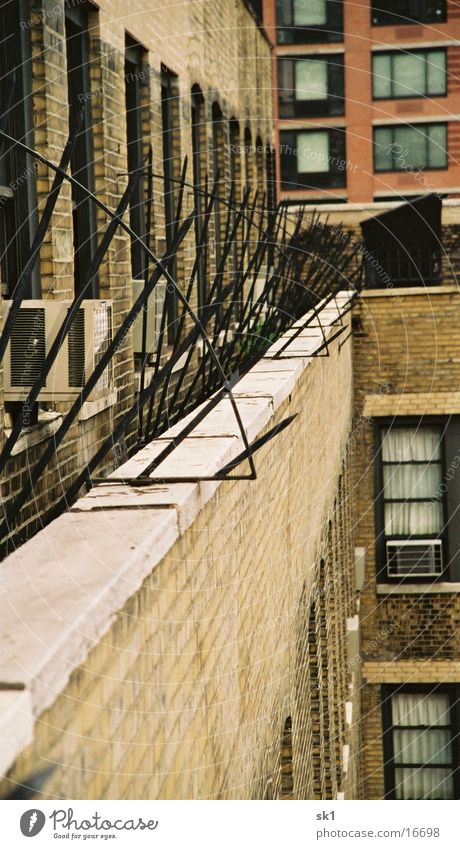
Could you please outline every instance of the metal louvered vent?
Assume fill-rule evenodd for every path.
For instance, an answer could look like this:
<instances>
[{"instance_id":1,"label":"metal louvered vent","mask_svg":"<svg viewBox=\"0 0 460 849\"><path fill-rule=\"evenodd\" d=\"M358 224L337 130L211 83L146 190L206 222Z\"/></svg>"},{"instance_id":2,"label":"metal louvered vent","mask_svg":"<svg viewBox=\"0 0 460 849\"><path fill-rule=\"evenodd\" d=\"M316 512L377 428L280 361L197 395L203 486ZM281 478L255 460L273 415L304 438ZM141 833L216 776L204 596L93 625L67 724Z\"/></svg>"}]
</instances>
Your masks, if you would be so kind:
<instances>
[{"instance_id":1,"label":"metal louvered vent","mask_svg":"<svg viewBox=\"0 0 460 849\"><path fill-rule=\"evenodd\" d=\"M94 365L98 365L102 357L106 352L112 340L112 310L111 305L106 302L102 302L94 309L94 336L93 340L94 348ZM111 359L107 367L102 374L96 386L102 390L106 390L110 388L113 378L113 360Z\"/></svg>"},{"instance_id":2,"label":"metal louvered vent","mask_svg":"<svg viewBox=\"0 0 460 849\"><path fill-rule=\"evenodd\" d=\"M68 382L70 387L83 387L85 383L85 310L80 308L75 316L70 327L68 337Z\"/></svg>"},{"instance_id":3,"label":"metal louvered vent","mask_svg":"<svg viewBox=\"0 0 460 849\"><path fill-rule=\"evenodd\" d=\"M46 355L46 341L45 308L23 308L19 312L15 320L14 328L11 339L10 352L10 363L11 385L18 387L31 387L41 372Z\"/></svg>"},{"instance_id":4,"label":"metal louvered vent","mask_svg":"<svg viewBox=\"0 0 460 849\"><path fill-rule=\"evenodd\" d=\"M392 577L405 576L436 576L441 574L443 569L442 540L432 540L387 541L387 561L388 575Z\"/></svg>"}]
</instances>

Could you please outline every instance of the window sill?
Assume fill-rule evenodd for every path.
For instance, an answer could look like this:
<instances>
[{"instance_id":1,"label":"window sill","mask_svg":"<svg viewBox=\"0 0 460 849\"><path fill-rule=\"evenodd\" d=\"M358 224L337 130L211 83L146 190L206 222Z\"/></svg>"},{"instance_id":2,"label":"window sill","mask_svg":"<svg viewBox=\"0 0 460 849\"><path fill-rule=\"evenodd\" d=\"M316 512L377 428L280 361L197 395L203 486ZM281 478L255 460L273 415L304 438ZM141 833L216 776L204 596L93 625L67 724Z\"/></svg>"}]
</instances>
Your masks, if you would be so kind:
<instances>
[{"instance_id":1,"label":"window sill","mask_svg":"<svg viewBox=\"0 0 460 849\"><path fill-rule=\"evenodd\" d=\"M11 456L16 456L49 439L54 435L60 426L63 419L62 414L55 412L40 412L38 423L22 430L18 439L11 452ZM11 433L11 429L6 428L4 432L7 439Z\"/></svg>"},{"instance_id":2,"label":"window sill","mask_svg":"<svg viewBox=\"0 0 460 849\"><path fill-rule=\"evenodd\" d=\"M426 295L435 295L458 294L460 289L457 285L449 285L445 286L439 285L433 286L422 286L400 287L394 286L390 288L362 290L360 297L364 298L383 297L415 296Z\"/></svg>"},{"instance_id":3,"label":"window sill","mask_svg":"<svg viewBox=\"0 0 460 849\"><path fill-rule=\"evenodd\" d=\"M439 594L453 594L460 593L460 582L431 582L433 583L389 584L377 584L376 589L378 595L416 595Z\"/></svg>"},{"instance_id":4,"label":"window sill","mask_svg":"<svg viewBox=\"0 0 460 849\"><path fill-rule=\"evenodd\" d=\"M117 400L117 390L115 390L103 397L94 401L86 401L82 406L78 418L79 421L85 421L93 417L99 413L115 405Z\"/></svg>"}]
</instances>

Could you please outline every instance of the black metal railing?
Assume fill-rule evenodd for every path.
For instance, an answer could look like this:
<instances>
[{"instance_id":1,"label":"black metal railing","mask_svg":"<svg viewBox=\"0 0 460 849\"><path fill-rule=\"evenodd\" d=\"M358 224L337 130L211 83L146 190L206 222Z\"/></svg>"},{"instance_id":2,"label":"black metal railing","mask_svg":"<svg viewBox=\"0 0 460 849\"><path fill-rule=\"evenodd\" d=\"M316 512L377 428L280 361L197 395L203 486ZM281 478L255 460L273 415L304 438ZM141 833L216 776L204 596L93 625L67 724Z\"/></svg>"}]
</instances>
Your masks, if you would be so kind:
<instances>
[{"instance_id":1,"label":"black metal railing","mask_svg":"<svg viewBox=\"0 0 460 849\"><path fill-rule=\"evenodd\" d=\"M133 404L119 415L90 458L82 460L62 497L41 518L45 523L69 506L84 485L91 486L95 474L119 442L137 431L135 450L199 407L200 411L141 476L143 483L152 482L155 469L196 424L225 394L230 400L243 441L243 453L215 477L226 478L244 460L249 461L249 474L238 477L256 477L253 454L276 430L249 446L232 389L237 379L300 317L312 310L312 321L321 326L316 309L321 302L333 299L339 290L351 288L359 292L363 274L358 250L336 231L319 224L319 217L290 216L287 208L267 209L264 198L245 190L243 198L218 196L219 177L217 173L212 186L197 187L187 181L187 159L175 189L174 229L166 252L157 257L150 246L149 237L141 239L123 219L142 174L147 171L147 220L151 220L153 173L150 155L143 169L128 175L127 186L114 211L82 186L85 196L105 213L109 222L88 268L84 271L82 284L24 400L23 410L31 409L37 399L116 233L120 228L139 244L147 260L142 290L101 351L92 374L86 374L84 385L29 472L21 491L5 503L0 529L0 545L14 536L15 525L86 401L123 343L140 313L143 317L142 347L138 396ZM0 358L3 359L21 309L21 305L64 182L77 183L67 172L78 126L71 133L58 165L7 134L0 118L0 137L6 145L18 145L31 157L46 165L55 175L23 273L17 283L0 338ZM160 283L166 283L155 351L147 350L146 311L150 297ZM21 432L24 416L18 415L0 453L0 475L4 473ZM219 204L222 236L218 258L209 237L215 206ZM168 331L168 290L177 297L179 308L172 346ZM185 200L203 197L200 213L201 237L196 241L194 223L198 210L184 214ZM208 286L199 308L192 308L198 286L199 269L208 269ZM189 270L180 286L173 274L181 255Z\"/></svg>"}]
</instances>

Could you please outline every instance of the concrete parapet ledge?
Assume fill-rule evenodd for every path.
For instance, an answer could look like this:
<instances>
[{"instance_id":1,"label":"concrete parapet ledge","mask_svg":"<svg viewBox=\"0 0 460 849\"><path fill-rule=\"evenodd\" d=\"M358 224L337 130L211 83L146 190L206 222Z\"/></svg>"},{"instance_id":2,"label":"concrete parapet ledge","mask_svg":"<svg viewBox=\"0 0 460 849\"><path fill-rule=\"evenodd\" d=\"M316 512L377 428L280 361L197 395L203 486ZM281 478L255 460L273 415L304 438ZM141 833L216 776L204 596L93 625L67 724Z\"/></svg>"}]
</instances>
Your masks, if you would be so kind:
<instances>
[{"instance_id":1,"label":"concrete parapet ledge","mask_svg":"<svg viewBox=\"0 0 460 849\"><path fill-rule=\"evenodd\" d=\"M33 723L64 689L74 669L80 665L111 626L117 614L216 493L223 481L179 482L147 487L109 482L96 486L72 507L7 558L0 567L0 770L5 773L33 738ZM252 442L269 425L283 402L287 399L323 341L322 333L312 326L302 331L277 361L271 357L292 334L292 328L233 388L248 440ZM229 400L224 398L157 469L154 477L190 477L214 474L245 448ZM186 419L149 444L110 476L129 479L139 474L180 431ZM353 293L345 291L336 296L336 305L329 304L320 312L322 328L329 339L337 332L336 323L348 307Z\"/></svg>"}]
</instances>

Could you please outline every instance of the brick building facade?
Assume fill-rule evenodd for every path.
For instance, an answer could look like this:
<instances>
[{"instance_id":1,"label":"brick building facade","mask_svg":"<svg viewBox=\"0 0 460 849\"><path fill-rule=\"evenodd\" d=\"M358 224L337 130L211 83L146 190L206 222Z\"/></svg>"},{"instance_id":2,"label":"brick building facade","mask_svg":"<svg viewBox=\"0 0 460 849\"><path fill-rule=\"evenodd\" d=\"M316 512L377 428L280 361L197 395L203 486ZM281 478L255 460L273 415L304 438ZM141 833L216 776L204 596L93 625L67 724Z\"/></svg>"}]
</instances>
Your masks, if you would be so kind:
<instances>
[{"instance_id":1,"label":"brick building facade","mask_svg":"<svg viewBox=\"0 0 460 849\"><path fill-rule=\"evenodd\" d=\"M409 197L435 188L457 198L460 190L458 108L460 50L458 46L460 19L459 7L454 0L410 3L391 0L347 2L340 0L263 0L261 14L269 37L275 46L275 112L277 131L279 198L287 202L329 203L337 200L360 203Z\"/></svg>"},{"instance_id":2,"label":"brick building facade","mask_svg":"<svg viewBox=\"0 0 460 849\"><path fill-rule=\"evenodd\" d=\"M227 199L233 182L238 199L249 179L252 191L266 197L272 192L271 160L272 138L271 57L269 42L244 2L211 8L208 3L163 4L146 12L129 12L121 2L34 2L5 3L2 11L4 51L1 70L3 78L14 69L16 80L7 131L58 164L75 115L83 108L84 143L78 143L69 171L114 211L127 184L127 172L147 159L150 146L153 154L153 204L150 243L160 256L170 235L183 161L188 156L188 187L183 200L184 215L193 209L194 168L199 167L199 181L203 191L220 168L219 193ZM114 356L112 389L96 402L87 401L22 512L14 533L15 544L39 528L41 514L61 497L81 466L80 458L91 456L135 400L137 384L132 333L128 333ZM63 184L26 297L45 300L72 300L109 220L103 211L73 195L69 184ZM34 231L55 177L49 168L20 152L4 158L1 216L3 298L10 299L25 263ZM113 302L113 327L119 327L133 301L133 277L142 278L141 260L125 232L118 230L103 260L91 296ZM20 492L44 445L57 429L70 405L52 401L33 411L37 421L31 419L4 472L1 486L4 503ZM99 471L105 473L125 460L137 437L134 429L115 445ZM195 247L192 230L177 260L178 282L185 292ZM131 206L130 220L137 232L145 232L145 202L149 186L144 178L140 195ZM1 400L3 441L9 434L15 414L15 403ZM217 217L210 222L210 273L215 266L219 240ZM11 226L19 235L30 229L31 235L22 241L8 234ZM233 38L222 43L222 32L233 32ZM191 306L196 307L198 294L194 288ZM14 52L13 42L21 45L21 54Z\"/></svg>"},{"instance_id":3,"label":"brick building facade","mask_svg":"<svg viewBox=\"0 0 460 849\"><path fill-rule=\"evenodd\" d=\"M96 488L4 560L0 582L3 636L0 690L1 794L7 796L94 798L458 798L458 591L460 583L456 513L458 507L457 310L458 202L428 199L440 219L433 245L424 221L419 241L428 256L413 256L404 244L396 257L367 245L359 225L383 212L399 214L392 199L363 207L332 203L318 233L338 225L364 262L367 287L350 314L348 293L321 310L320 323L331 341L324 355L316 327L303 332L281 362L263 358L236 388L246 433L251 440L296 412L296 420L261 452L258 480L160 484L141 492L126 483ZM212 5L196 0L143 14L117 3L49 3L18 4L24 91L31 87L19 126L31 145L57 162L69 131L69 105L81 104L86 149L70 168L113 209L119 201L128 175L153 152L153 218L150 236L155 247L169 244L182 159L188 154L199 186L219 171L219 193L251 183L262 193L271 194L271 48L246 3ZM13 543L33 534L44 512L77 473L80 461L105 439L136 395L135 346L129 333L114 358L114 392L85 406L21 516ZM78 200L66 184L59 198L28 294L36 300L64 300L81 286L80 267L105 224L102 210L77 216ZM242 447L225 400L160 468L162 473L214 473ZM102 265L92 295L113 301L115 324L126 314L133 299L133 279L142 280L142 258L126 235L118 232ZM20 490L41 447L61 422L64 401L36 409L37 421L26 426L2 478L4 502ZM4 175L2 287L7 301L13 293L21 258L7 251L6 212L16 215L18 233L33 211L33 200L19 191L21 171ZM105 461L101 471L129 477L137 463L151 461L166 439L150 442L134 459L126 460L136 440L134 428ZM196 234L190 232L176 266L179 283L186 286ZM39 210L51 190L51 172L39 161L35 186ZM216 213L211 222L212 264L216 269L223 221ZM414 192L413 175L389 176L391 194ZM130 220L142 231L145 184L129 210ZM18 410L9 400L4 408L4 440ZM352 188L366 201L377 194L371 183ZM439 190L452 189L450 168L440 173ZM194 186L184 193L185 210L192 210ZM369 16L369 3L357 5L355 15ZM362 158L370 157L370 126ZM355 69L367 72L360 52ZM198 287L191 304L199 306Z\"/></svg>"}]
</instances>

